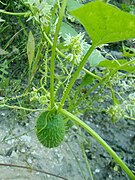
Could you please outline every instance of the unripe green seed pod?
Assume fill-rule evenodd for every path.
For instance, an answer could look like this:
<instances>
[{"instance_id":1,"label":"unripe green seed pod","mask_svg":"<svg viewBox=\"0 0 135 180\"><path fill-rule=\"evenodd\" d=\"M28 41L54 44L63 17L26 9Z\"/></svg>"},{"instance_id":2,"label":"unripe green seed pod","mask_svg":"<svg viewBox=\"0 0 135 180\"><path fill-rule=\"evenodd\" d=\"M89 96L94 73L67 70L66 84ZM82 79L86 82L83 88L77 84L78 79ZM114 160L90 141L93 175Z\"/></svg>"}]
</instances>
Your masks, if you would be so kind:
<instances>
[{"instance_id":1,"label":"unripe green seed pod","mask_svg":"<svg viewBox=\"0 0 135 180\"><path fill-rule=\"evenodd\" d=\"M36 124L36 129L35 127L37 137L41 144L45 146L46 147L51 148L59 146L63 140L65 135L65 127L64 123L63 118L60 114L57 114L53 112L49 111L46 111L42 113L41 114L38 118Z\"/></svg>"}]
</instances>

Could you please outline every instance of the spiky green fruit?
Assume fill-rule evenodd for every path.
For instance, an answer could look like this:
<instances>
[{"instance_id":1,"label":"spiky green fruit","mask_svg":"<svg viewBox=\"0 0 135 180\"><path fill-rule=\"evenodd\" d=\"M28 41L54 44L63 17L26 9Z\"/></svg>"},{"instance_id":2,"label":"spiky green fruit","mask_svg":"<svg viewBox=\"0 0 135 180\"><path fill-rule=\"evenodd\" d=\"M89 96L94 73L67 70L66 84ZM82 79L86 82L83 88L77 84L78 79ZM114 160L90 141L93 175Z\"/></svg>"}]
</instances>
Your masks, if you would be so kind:
<instances>
[{"instance_id":1,"label":"spiky green fruit","mask_svg":"<svg viewBox=\"0 0 135 180\"><path fill-rule=\"evenodd\" d=\"M44 111L46 112L42 112L38 118L36 124L36 129L35 127L37 137L41 144L45 146L45 147L52 148L59 146L63 140L65 135L65 127L63 119L63 117L59 114L49 111Z\"/></svg>"}]
</instances>

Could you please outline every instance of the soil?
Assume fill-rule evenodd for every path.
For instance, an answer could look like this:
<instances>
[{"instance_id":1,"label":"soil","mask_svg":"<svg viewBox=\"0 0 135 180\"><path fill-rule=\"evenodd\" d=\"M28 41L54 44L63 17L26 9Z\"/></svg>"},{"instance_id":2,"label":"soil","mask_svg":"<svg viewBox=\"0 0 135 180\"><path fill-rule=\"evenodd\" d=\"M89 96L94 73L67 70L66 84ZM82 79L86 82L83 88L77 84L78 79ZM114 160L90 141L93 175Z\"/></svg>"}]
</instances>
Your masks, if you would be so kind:
<instances>
[{"instance_id":1,"label":"soil","mask_svg":"<svg viewBox=\"0 0 135 180\"><path fill-rule=\"evenodd\" d=\"M27 120L23 121L24 120L19 121L15 116L16 113L15 110L8 110L4 109L0 111L1 116L0 121L0 163L9 164L14 164L34 168L48 172L57 175L61 176L69 180L81 180L83 179L90 180L91 178L88 172L87 166L80 147L78 141L78 137L76 125L71 129L69 134L66 135L65 140L59 147L53 149L49 149L42 146L38 141L35 135L34 129L36 118L38 115L38 113L34 113L27 116ZM126 120L115 123L111 123L105 114L92 114L87 112L83 117L84 121L98 133L115 151L123 160L127 164L130 169L135 170L135 132L134 130L135 122ZM127 180L129 179L125 173L121 169L113 160L109 155L90 135L83 131L82 130L82 134L90 144L84 143L85 151L87 155L89 163L94 179L97 180L101 179L108 180ZM0 180L23 180L28 179L32 180L34 179L39 180L56 179L60 179L60 178L34 171L20 168L0 166Z\"/></svg>"}]
</instances>

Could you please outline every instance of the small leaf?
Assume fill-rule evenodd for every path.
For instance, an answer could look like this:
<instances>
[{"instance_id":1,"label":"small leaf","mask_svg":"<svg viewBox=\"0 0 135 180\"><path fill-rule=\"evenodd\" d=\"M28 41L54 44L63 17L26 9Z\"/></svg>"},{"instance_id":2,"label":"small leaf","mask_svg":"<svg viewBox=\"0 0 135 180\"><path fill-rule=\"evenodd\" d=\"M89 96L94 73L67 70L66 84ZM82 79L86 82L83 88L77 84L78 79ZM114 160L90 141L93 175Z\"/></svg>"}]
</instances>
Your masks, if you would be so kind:
<instances>
[{"instance_id":1,"label":"small leaf","mask_svg":"<svg viewBox=\"0 0 135 180\"><path fill-rule=\"evenodd\" d=\"M101 52L96 49L95 48L90 56L89 55L88 61L92 67L94 67L98 65L101 61L105 60L105 57L101 55L103 54L99 53ZM88 45L87 43L87 47L84 49L83 54L86 54L88 50L90 47L89 43Z\"/></svg>"},{"instance_id":2,"label":"small leaf","mask_svg":"<svg viewBox=\"0 0 135 180\"><path fill-rule=\"evenodd\" d=\"M99 51L95 49L92 53L90 57L88 59L89 62L92 67L94 67L98 65L101 61L105 60L105 57L101 55L100 51Z\"/></svg>"},{"instance_id":3,"label":"small leaf","mask_svg":"<svg viewBox=\"0 0 135 180\"><path fill-rule=\"evenodd\" d=\"M97 65L100 67L106 67L108 69L112 69L123 70L128 72L132 72L135 71L135 66L131 66L126 64L124 67L124 64L128 61L126 60L105 60L101 62Z\"/></svg>"},{"instance_id":4,"label":"small leaf","mask_svg":"<svg viewBox=\"0 0 135 180\"><path fill-rule=\"evenodd\" d=\"M86 73L80 85L80 87L82 87L92 83L94 79L93 76L90 75Z\"/></svg>"},{"instance_id":5,"label":"small leaf","mask_svg":"<svg viewBox=\"0 0 135 180\"><path fill-rule=\"evenodd\" d=\"M29 33L27 47L27 54L29 63L29 67L31 70L33 59L34 61L35 47L35 40L31 31Z\"/></svg>"},{"instance_id":6,"label":"small leaf","mask_svg":"<svg viewBox=\"0 0 135 180\"><path fill-rule=\"evenodd\" d=\"M6 75L9 73L5 70L6 69L1 68L0 67L0 72L1 72Z\"/></svg>"},{"instance_id":7,"label":"small leaf","mask_svg":"<svg viewBox=\"0 0 135 180\"><path fill-rule=\"evenodd\" d=\"M77 36L77 33L74 28L73 28L68 24L64 22L62 22L60 30L60 35L64 38L66 38L66 34L70 34L72 36Z\"/></svg>"},{"instance_id":8,"label":"small leaf","mask_svg":"<svg viewBox=\"0 0 135 180\"><path fill-rule=\"evenodd\" d=\"M124 40L135 37L135 16L128 13L120 10L114 6L112 5L97 1L95 2L91 2L84 5L79 8L72 11L71 10L71 14L77 18L82 24L85 28L92 40L93 44L93 45L97 46L103 44Z\"/></svg>"},{"instance_id":9,"label":"small leaf","mask_svg":"<svg viewBox=\"0 0 135 180\"><path fill-rule=\"evenodd\" d=\"M75 0L68 0L67 3L67 10L70 11L74 9L78 8L83 4L80 3Z\"/></svg>"}]
</instances>

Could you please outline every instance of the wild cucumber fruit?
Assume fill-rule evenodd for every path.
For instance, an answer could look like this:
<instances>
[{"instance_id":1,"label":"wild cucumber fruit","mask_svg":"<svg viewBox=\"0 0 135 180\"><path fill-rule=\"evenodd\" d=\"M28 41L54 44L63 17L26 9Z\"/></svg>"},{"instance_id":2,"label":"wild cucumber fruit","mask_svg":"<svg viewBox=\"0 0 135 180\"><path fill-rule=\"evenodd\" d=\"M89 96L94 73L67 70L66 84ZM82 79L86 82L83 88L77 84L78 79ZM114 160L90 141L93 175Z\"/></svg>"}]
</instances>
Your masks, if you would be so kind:
<instances>
[{"instance_id":1,"label":"wild cucumber fruit","mask_svg":"<svg viewBox=\"0 0 135 180\"><path fill-rule=\"evenodd\" d=\"M64 123L63 118L61 115L54 112L48 111L44 111L46 112L42 112L40 116L38 118L36 124L36 133L37 137L41 144L45 146L46 147L51 148L59 146L62 141L63 141L65 134L65 127Z\"/></svg>"}]
</instances>

